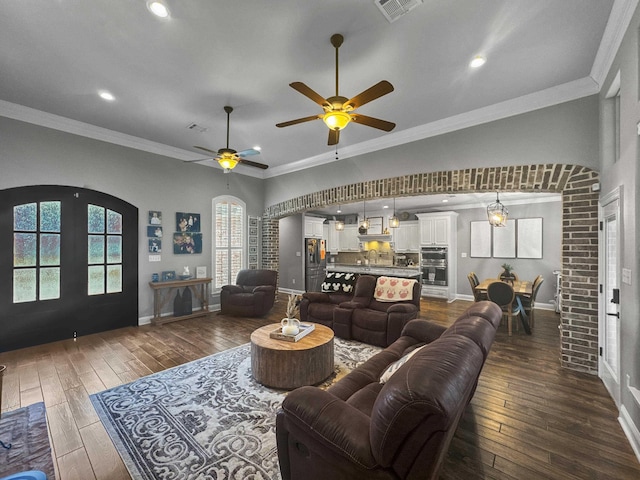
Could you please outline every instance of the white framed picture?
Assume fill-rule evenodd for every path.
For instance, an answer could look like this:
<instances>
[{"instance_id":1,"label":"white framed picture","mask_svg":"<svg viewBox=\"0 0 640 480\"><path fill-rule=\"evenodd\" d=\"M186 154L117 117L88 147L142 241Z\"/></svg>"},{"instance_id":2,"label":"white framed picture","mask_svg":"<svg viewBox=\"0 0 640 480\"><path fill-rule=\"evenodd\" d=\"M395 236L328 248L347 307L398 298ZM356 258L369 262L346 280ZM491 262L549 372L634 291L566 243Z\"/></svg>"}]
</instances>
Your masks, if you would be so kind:
<instances>
[{"instance_id":1,"label":"white framed picture","mask_svg":"<svg viewBox=\"0 0 640 480\"><path fill-rule=\"evenodd\" d=\"M197 267L196 268L196 278L206 278L207 276L207 267L205 266L199 266Z\"/></svg>"}]
</instances>

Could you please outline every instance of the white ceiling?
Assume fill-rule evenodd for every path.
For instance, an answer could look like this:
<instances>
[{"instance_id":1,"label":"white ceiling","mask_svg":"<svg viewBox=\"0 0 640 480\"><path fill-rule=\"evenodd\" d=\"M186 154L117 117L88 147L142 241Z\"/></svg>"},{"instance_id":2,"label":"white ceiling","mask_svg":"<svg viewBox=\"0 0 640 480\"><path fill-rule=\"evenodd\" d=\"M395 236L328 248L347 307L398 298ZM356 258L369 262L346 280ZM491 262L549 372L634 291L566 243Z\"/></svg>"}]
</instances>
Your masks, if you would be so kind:
<instances>
[{"instance_id":1,"label":"white ceiling","mask_svg":"<svg viewBox=\"0 0 640 480\"><path fill-rule=\"evenodd\" d=\"M172 15L166 21L150 15L144 0L25 0L0 2L0 114L181 159L203 158L192 146L201 145L216 150L226 145L226 116L222 107L232 105L230 147L239 150L259 145L263 153L250 159L269 165L268 171L239 166L237 172L266 178L335 159L335 149L327 146L327 127L316 121L280 129L274 124L322 112L319 106L287 85L300 80L326 98L335 94L335 51L329 40L333 33L342 33L346 39L340 50L340 94L350 98L383 79L393 83L395 91L359 108L360 113L397 123L391 134L361 125L349 125L342 133L339 146L340 158L422 138L456 128L596 93L609 64L635 0L482 0L466 1L428 0L393 23L388 23L372 0L276 0L165 0ZM474 71L467 64L477 53L487 56L487 65ZM96 96L101 88L114 93L116 101L108 103ZM203 134L186 128L193 122L207 129Z\"/></svg>"}]
</instances>

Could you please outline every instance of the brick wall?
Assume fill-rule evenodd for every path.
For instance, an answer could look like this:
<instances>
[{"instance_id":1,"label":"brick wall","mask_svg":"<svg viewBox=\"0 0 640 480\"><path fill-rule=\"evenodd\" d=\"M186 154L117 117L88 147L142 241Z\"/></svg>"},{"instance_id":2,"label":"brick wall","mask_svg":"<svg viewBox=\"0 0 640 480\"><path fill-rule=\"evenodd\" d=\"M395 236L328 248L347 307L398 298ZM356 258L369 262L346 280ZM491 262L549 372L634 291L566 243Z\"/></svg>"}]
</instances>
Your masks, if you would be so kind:
<instances>
[{"instance_id":1,"label":"brick wall","mask_svg":"<svg viewBox=\"0 0 640 480\"><path fill-rule=\"evenodd\" d=\"M264 213L262 237L262 268L278 269L278 218L311 209L381 197L394 197L435 193L464 193L488 191L555 192L562 194L563 202L562 263L561 364L566 368L597 374L598 320L598 194L591 192L591 185L599 181L597 172L581 166L557 164L540 164L519 166L478 168L414 174L345 185L311 193L267 207Z\"/></svg>"}]
</instances>

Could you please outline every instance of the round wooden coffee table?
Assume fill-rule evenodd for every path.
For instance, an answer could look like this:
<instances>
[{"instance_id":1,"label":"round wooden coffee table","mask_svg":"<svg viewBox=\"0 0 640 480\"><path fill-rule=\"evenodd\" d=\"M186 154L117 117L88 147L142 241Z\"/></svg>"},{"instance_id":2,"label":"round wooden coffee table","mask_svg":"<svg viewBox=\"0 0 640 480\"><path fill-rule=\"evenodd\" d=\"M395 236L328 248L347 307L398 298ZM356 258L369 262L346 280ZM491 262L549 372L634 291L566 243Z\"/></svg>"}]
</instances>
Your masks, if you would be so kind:
<instances>
[{"instance_id":1,"label":"round wooden coffee table","mask_svg":"<svg viewBox=\"0 0 640 480\"><path fill-rule=\"evenodd\" d=\"M326 379L334 370L334 332L329 328L319 324L315 324L315 329L297 342L291 342L270 338L270 333L279 328L281 324L270 324L255 330L251 335L251 363L253 376L256 381L266 386L283 389L293 389L306 385L314 385Z\"/></svg>"}]
</instances>

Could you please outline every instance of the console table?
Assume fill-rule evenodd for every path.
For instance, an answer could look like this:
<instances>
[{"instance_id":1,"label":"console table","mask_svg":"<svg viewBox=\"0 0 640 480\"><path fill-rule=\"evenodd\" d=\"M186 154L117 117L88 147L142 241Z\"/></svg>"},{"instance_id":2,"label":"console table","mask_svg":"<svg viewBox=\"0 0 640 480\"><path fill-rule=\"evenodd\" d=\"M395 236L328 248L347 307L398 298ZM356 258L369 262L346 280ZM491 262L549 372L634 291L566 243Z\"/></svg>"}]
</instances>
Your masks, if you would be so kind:
<instances>
[{"instance_id":1,"label":"console table","mask_svg":"<svg viewBox=\"0 0 640 480\"><path fill-rule=\"evenodd\" d=\"M151 320L152 324L161 324L208 315L208 286L213 278L206 278L196 278L184 280L178 280L162 282L149 282L149 285L153 291L154 295L154 314ZM200 301L201 306L201 310L187 315L177 316L161 316L162 310L172 297L175 290L188 286L196 298Z\"/></svg>"}]
</instances>

